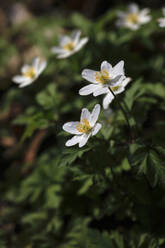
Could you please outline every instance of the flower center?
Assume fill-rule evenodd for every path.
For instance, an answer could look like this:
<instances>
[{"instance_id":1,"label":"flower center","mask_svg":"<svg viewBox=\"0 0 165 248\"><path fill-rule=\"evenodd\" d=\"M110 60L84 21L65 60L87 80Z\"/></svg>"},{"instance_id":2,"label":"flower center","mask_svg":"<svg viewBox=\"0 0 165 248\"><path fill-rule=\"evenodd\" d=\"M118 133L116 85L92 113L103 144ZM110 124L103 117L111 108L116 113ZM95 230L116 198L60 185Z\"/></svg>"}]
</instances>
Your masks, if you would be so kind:
<instances>
[{"instance_id":1,"label":"flower center","mask_svg":"<svg viewBox=\"0 0 165 248\"><path fill-rule=\"evenodd\" d=\"M75 47L75 43L71 41L69 42L63 46L64 49L68 51L72 51Z\"/></svg>"},{"instance_id":2,"label":"flower center","mask_svg":"<svg viewBox=\"0 0 165 248\"><path fill-rule=\"evenodd\" d=\"M25 73L24 71L24 76L32 79L35 77L36 73L34 67L30 66L32 67L29 67L26 71Z\"/></svg>"},{"instance_id":3,"label":"flower center","mask_svg":"<svg viewBox=\"0 0 165 248\"><path fill-rule=\"evenodd\" d=\"M88 133L91 129L91 127L89 121L85 118L83 119L82 120L82 121L78 123L77 128L78 131L82 133Z\"/></svg>"},{"instance_id":4,"label":"flower center","mask_svg":"<svg viewBox=\"0 0 165 248\"><path fill-rule=\"evenodd\" d=\"M126 18L127 22L134 24L138 23L139 21L139 15L134 13L130 13L132 14L128 14Z\"/></svg>"},{"instance_id":5,"label":"flower center","mask_svg":"<svg viewBox=\"0 0 165 248\"><path fill-rule=\"evenodd\" d=\"M101 83L102 84L106 84L110 81L110 77L108 71L106 71L105 69L100 72L96 72L95 77L97 82Z\"/></svg>"}]
</instances>

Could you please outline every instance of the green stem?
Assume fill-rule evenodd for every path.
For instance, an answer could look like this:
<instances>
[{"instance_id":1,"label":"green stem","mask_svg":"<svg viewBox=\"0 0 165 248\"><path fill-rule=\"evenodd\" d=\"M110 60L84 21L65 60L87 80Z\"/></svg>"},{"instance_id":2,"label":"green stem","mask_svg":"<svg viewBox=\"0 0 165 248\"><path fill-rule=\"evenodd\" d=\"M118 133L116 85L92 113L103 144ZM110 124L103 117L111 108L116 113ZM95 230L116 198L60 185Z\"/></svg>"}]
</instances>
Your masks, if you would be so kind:
<instances>
[{"instance_id":1,"label":"green stem","mask_svg":"<svg viewBox=\"0 0 165 248\"><path fill-rule=\"evenodd\" d=\"M122 111L123 115L124 116L128 126L130 134L131 142L132 143L134 139L133 137L133 133L131 127L127 114L127 113L123 107L118 100L117 97L111 89L110 87L109 89L110 91L114 97L117 102L119 106L121 111Z\"/></svg>"}]
</instances>

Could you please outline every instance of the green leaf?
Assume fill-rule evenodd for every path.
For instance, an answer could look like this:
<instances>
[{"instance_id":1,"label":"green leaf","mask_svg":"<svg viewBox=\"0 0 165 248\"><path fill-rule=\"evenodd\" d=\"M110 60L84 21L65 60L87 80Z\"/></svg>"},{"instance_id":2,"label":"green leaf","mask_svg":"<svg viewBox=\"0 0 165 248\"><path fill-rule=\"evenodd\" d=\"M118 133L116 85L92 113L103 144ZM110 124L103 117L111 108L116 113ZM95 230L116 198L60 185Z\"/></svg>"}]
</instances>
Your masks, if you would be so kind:
<instances>
[{"instance_id":1,"label":"green leaf","mask_svg":"<svg viewBox=\"0 0 165 248\"><path fill-rule=\"evenodd\" d=\"M162 83L157 82L154 84L147 84L145 87L147 93L150 93L150 95L155 95L164 99L165 93L165 86L163 85L162 84Z\"/></svg>"},{"instance_id":2,"label":"green leaf","mask_svg":"<svg viewBox=\"0 0 165 248\"><path fill-rule=\"evenodd\" d=\"M165 184L165 161L161 159L155 151L151 150L145 155L145 156L143 161L141 163L139 168L139 172L145 174L149 182L152 187L156 187L159 184L163 186L164 188Z\"/></svg>"},{"instance_id":3,"label":"green leaf","mask_svg":"<svg viewBox=\"0 0 165 248\"><path fill-rule=\"evenodd\" d=\"M57 111L55 107L59 106L61 100L61 96L60 95L58 91L57 93L57 88L55 84L53 83L54 84L49 84L46 89L37 94L36 99L39 104L45 109L50 109L54 108L54 112L55 110Z\"/></svg>"},{"instance_id":4,"label":"green leaf","mask_svg":"<svg viewBox=\"0 0 165 248\"><path fill-rule=\"evenodd\" d=\"M149 154L147 162L147 177L152 187L154 187L158 184L165 186L165 160L161 160L155 152L156 151L151 151Z\"/></svg>"},{"instance_id":5,"label":"green leaf","mask_svg":"<svg viewBox=\"0 0 165 248\"><path fill-rule=\"evenodd\" d=\"M45 195L46 199L45 200L46 204L45 205L46 208L58 208L58 207L60 204L62 199L61 198L60 194L61 190L61 186L57 184L53 185L50 185L52 186L48 187Z\"/></svg>"},{"instance_id":6,"label":"green leaf","mask_svg":"<svg viewBox=\"0 0 165 248\"><path fill-rule=\"evenodd\" d=\"M120 248L124 248L125 247L124 244L123 236L121 235L117 232L113 232L111 235L111 237L115 242L117 247Z\"/></svg>"},{"instance_id":7,"label":"green leaf","mask_svg":"<svg viewBox=\"0 0 165 248\"><path fill-rule=\"evenodd\" d=\"M79 189L78 194L81 195L87 192L89 189L93 184L93 180L91 176L85 176L85 178L83 178L83 184L81 188ZM81 179L82 181L82 178Z\"/></svg>"},{"instance_id":8,"label":"green leaf","mask_svg":"<svg viewBox=\"0 0 165 248\"><path fill-rule=\"evenodd\" d=\"M26 125L25 130L22 136L21 141L23 141L27 138L31 137L35 130L38 129L44 129L48 127L50 125L49 120L45 114L45 113L41 111L34 107L30 107L24 114L19 116L15 119L13 123L19 125Z\"/></svg>"},{"instance_id":9,"label":"green leaf","mask_svg":"<svg viewBox=\"0 0 165 248\"><path fill-rule=\"evenodd\" d=\"M130 162L132 166L136 166L141 164L145 158L147 152L147 148L145 146L137 144L133 144L131 145L130 146Z\"/></svg>"},{"instance_id":10,"label":"green leaf","mask_svg":"<svg viewBox=\"0 0 165 248\"><path fill-rule=\"evenodd\" d=\"M91 149L91 147L89 147L87 148L80 149L80 148L75 149L77 148L73 148L65 149L56 159L56 164L59 166L64 166L71 165L77 158L81 158L83 154Z\"/></svg>"},{"instance_id":11,"label":"green leaf","mask_svg":"<svg viewBox=\"0 0 165 248\"><path fill-rule=\"evenodd\" d=\"M42 222L41 221L46 219L47 218L47 214L43 211L38 211L40 212L37 212L25 215L22 220L23 223L29 223L33 224L31 223L38 221Z\"/></svg>"},{"instance_id":12,"label":"green leaf","mask_svg":"<svg viewBox=\"0 0 165 248\"><path fill-rule=\"evenodd\" d=\"M138 98L144 94L145 90L142 83L142 79L139 79L134 82L130 82L131 87L128 89L126 91L125 101L129 109L130 110L131 110L134 103Z\"/></svg>"}]
</instances>

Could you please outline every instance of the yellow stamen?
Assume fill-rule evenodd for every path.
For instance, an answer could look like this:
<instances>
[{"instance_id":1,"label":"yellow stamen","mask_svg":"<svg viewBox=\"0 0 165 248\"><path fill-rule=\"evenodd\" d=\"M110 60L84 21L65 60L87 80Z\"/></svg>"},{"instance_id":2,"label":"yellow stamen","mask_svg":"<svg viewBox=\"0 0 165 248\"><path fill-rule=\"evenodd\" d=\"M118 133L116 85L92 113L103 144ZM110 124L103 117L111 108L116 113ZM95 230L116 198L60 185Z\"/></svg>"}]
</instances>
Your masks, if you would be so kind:
<instances>
[{"instance_id":1,"label":"yellow stamen","mask_svg":"<svg viewBox=\"0 0 165 248\"><path fill-rule=\"evenodd\" d=\"M110 81L110 77L108 71L107 72L104 68L104 70L100 72L96 72L95 77L97 82L101 83L102 84L106 84Z\"/></svg>"},{"instance_id":2,"label":"yellow stamen","mask_svg":"<svg viewBox=\"0 0 165 248\"><path fill-rule=\"evenodd\" d=\"M77 128L78 131L84 133L88 133L91 129L91 127L89 121L85 118L83 119L82 120L82 121L78 123Z\"/></svg>"},{"instance_id":3,"label":"yellow stamen","mask_svg":"<svg viewBox=\"0 0 165 248\"><path fill-rule=\"evenodd\" d=\"M74 49L75 47L75 43L71 41L69 42L62 47L65 49L65 50L70 51Z\"/></svg>"},{"instance_id":4,"label":"yellow stamen","mask_svg":"<svg viewBox=\"0 0 165 248\"><path fill-rule=\"evenodd\" d=\"M127 15L126 18L127 22L134 24L138 23L139 21L139 15L134 13L131 13Z\"/></svg>"},{"instance_id":5,"label":"yellow stamen","mask_svg":"<svg viewBox=\"0 0 165 248\"><path fill-rule=\"evenodd\" d=\"M36 73L34 67L30 66L32 67L29 67L26 71L25 73L24 71L24 76L32 79L35 77Z\"/></svg>"}]
</instances>

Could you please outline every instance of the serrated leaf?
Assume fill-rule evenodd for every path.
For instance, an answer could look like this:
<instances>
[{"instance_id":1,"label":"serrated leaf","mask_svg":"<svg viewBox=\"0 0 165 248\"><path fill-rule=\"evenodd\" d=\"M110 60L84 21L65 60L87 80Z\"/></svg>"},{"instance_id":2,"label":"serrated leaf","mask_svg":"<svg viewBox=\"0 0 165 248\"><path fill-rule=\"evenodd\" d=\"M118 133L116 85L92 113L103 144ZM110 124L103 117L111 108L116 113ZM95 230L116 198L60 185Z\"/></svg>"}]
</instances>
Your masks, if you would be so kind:
<instances>
[{"instance_id":1,"label":"serrated leaf","mask_svg":"<svg viewBox=\"0 0 165 248\"><path fill-rule=\"evenodd\" d=\"M160 159L154 151L151 151L149 154L147 162L147 178L148 178L150 183L152 187L154 187L158 184L165 186L165 161Z\"/></svg>"},{"instance_id":2,"label":"serrated leaf","mask_svg":"<svg viewBox=\"0 0 165 248\"><path fill-rule=\"evenodd\" d=\"M75 148L65 149L62 154L57 157L56 160L56 164L59 166L64 166L71 165L77 158L81 158L83 154L91 149L91 147L86 148L80 149L78 147L77 149Z\"/></svg>"},{"instance_id":3,"label":"serrated leaf","mask_svg":"<svg viewBox=\"0 0 165 248\"><path fill-rule=\"evenodd\" d=\"M151 150L144 156L143 162L142 160L139 168L139 172L145 174L149 182L152 187L156 187L158 183L159 184L165 187L165 161L160 159L156 153L155 151Z\"/></svg>"}]
</instances>

